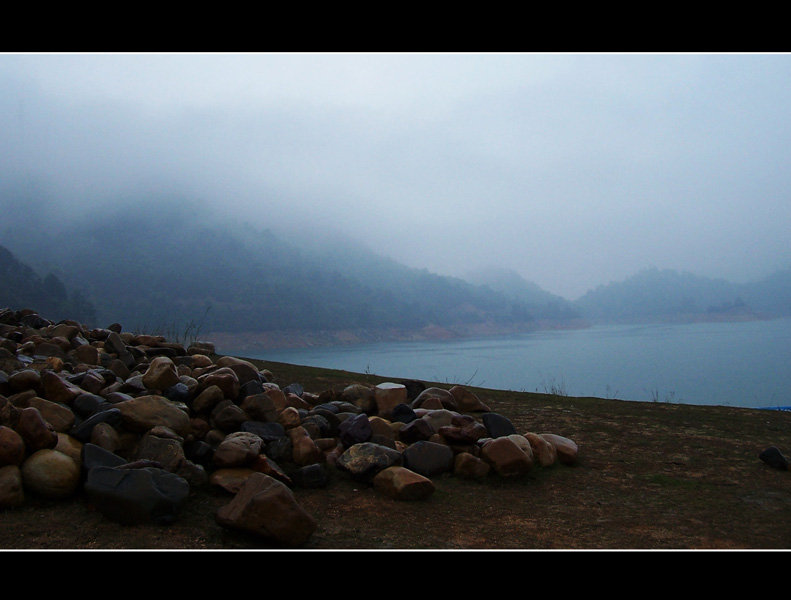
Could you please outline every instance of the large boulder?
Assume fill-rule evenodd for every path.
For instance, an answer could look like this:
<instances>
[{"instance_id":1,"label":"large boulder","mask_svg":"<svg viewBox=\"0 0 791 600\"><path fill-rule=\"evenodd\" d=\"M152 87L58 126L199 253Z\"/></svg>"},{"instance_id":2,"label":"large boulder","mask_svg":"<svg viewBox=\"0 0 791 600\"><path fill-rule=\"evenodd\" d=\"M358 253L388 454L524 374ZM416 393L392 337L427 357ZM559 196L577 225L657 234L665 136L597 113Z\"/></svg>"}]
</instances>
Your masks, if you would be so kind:
<instances>
[{"instance_id":1,"label":"large boulder","mask_svg":"<svg viewBox=\"0 0 791 600\"><path fill-rule=\"evenodd\" d=\"M523 437L526 446L520 444L510 436L503 436L486 440L481 447L481 458L490 464L498 475L509 477L523 475L529 472L533 466L532 455L528 454L530 447L529 442Z\"/></svg>"},{"instance_id":2,"label":"large boulder","mask_svg":"<svg viewBox=\"0 0 791 600\"><path fill-rule=\"evenodd\" d=\"M86 492L94 504L105 517L122 524L141 524L152 523L165 525L174 522L183 503L189 495L189 485L186 480L170 472L154 467L134 468L98 466L90 470L84 486Z\"/></svg>"},{"instance_id":3,"label":"large boulder","mask_svg":"<svg viewBox=\"0 0 791 600\"><path fill-rule=\"evenodd\" d=\"M454 455L452 449L446 445L428 441L418 441L404 449L402 453L403 461L403 466L414 472L427 477L431 477L452 471L454 464Z\"/></svg>"},{"instance_id":4,"label":"large boulder","mask_svg":"<svg viewBox=\"0 0 791 600\"><path fill-rule=\"evenodd\" d=\"M120 402L114 405L121 413L124 427L134 432L143 433L158 425L162 425L171 429L179 435L185 437L191 432L191 421L186 411L177 404L160 395L145 395Z\"/></svg>"},{"instance_id":5,"label":"large boulder","mask_svg":"<svg viewBox=\"0 0 791 600\"><path fill-rule=\"evenodd\" d=\"M290 489L284 484L270 476L254 472L245 479L234 499L227 505L220 508L216 514L216 520L222 526L246 531L259 535L288 547L298 547L303 545L317 529L317 521L300 506Z\"/></svg>"},{"instance_id":6,"label":"large boulder","mask_svg":"<svg viewBox=\"0 0 791 600\"><path fill-rule=\"evenodd\" d=\"M68 456L53 449L42 449L32 454L23 464L21 468L23 485L26 489L48 498L59 499L70 497L76 490L80 482L81 472L80 465Z\"/></svg>"}]
</instances>

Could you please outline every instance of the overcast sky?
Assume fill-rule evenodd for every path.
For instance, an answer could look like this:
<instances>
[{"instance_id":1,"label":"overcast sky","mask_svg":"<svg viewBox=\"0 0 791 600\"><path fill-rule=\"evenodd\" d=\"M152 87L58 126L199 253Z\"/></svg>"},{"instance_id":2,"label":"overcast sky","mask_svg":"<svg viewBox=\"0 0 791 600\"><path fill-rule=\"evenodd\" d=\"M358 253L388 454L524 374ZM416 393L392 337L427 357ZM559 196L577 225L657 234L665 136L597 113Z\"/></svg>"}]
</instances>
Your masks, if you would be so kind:
<instances>
[{"instance_id":1,"label":"overcast sky","mask_svg":"<svg viewBox=\"0 0 791 600\"><path fill-rule=\"evenodd\" d=\"M232 217L277 230L337 230L402 263L460 277L470 270L491 265L512 268L549 291L573 300L597 285L623 279L646 267L672 268L741 282L756 279L791 265L791 54L144 54L30 55L0 54L0 179L38 181L59 200L47 212L83 219L98 210L135 199L133 206L154 211L140 197L188 196L199 210ZM0 208L9 216L14 199L0 196Z\"/></svg>"}]
</instances>

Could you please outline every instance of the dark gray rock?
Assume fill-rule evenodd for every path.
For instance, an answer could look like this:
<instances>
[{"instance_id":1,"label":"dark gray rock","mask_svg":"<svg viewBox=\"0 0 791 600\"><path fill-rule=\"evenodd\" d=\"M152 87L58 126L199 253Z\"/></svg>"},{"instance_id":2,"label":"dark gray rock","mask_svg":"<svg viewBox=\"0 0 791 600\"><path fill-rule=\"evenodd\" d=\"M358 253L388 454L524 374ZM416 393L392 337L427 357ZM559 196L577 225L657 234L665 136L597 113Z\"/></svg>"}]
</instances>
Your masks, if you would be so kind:
<instances>
[{"instance_id":1,"label":"dark gray rock","mask_svg":"<svg viewBox=\"0 0 791 600\"><path fill-rule=\"evenodd\" d=\"M338 431L341 443L346 449L354 445L369 441L373 432L370 422L366 414L362 413L348 418L339 424Z\"/></svg>"},{"instance_id":2,"label":"dark gray rock","mask_svg":"<svg viewBox=\"0 0 791 600\"><path fill-rule=\"evenodd\" d=\"M301 468L292 473L291 478L294 483L299 486L305 488L322 488L326 486L328 482L328 474L326 469L322 464L315 463Z\"/></svg>"},{"instance_id":3,"label":"dark gray rock","mask_svg":"<svg viewBox=\"0 0 791 600\"><path fill-rule=\"evenodd\" d=\"M81 418L87 418L100 410L99 409L112 407L112 404L102 397L98 395L89 393L84 393L77 396L72 402L71 407L74 413Z\"/></svg>"},{"instance_id":4,"label":"dark gray rock","mask_svg":"<svg viewBox=\"0 0 791 600\"><path fill-rule=\"evenodd\" d=\"M186 384L179 382L163 391L163 395L171 401L187 404L191 401L191 394Z\"/></svg>"},{"instance_id":5,"label":"dark gray rock","mask_svg":"<svg viewBox=\"0 0 791 600\"><path fill-rule=\"evenodd\" d=\"M153 523L163 525L170 524L176 520L178 511L189 494L189 485L185 479L161 469L150 467L127 469L101 466L90 469L84 488L91 501L104 516L116 522L126 525Z\"/></svg>"},{"instance_id":6,"label":"dark gray rock","mask_svg":"<svg viewBox=\"0 0 791 600\"><path fill-rule=\"evenodd\" d=\"M121 411L117 408L112 407L94 413L80 424L74 426L69 432L71 436L83 443L90 441L93 428L99 423L107 423L115 429L121 428L122 422L122 416Z\"/></svg>"},{"instance_id":7,"label":"dark gray rock","mask_svg":"<svg viewBox=\"0 0 791 600\"><path fill-rule=\"evenodd\" d=\"M789 463L787 459L776 446L769 447L759 454L759 458L768 465L781 470L789 470Z\"/></svg>"},{"instance_id":8,"label":"dark gray rock","mask_svg":"<svg viewBox=\"0 0 791 600\"><path fill-rule=\"evenodd\" d=\"M454 463L454 453L450 447L442 444L426 441L419 441L412 444L402 452L403 460L403 466L408 469L426 477L432 477L443 473L452 471Z\"/></svg>"},{"instance_id":9,"label":"dark gray rock","mask_svg":"<svg viewBox=\"0 0 791 600\"><path fill-rule=\"evenodd\" d=\"M412 444L419 441L428 440L435 432L430 423L426 419L418 418L404 425L399 431L399 436L400 440L407 444Z\"/></svg>"},{"instance_id":10,"label":"dark gray rock","mask_svg":"<svg viewBox=\"0 0 791 600\"><path fill-rule=\"evenodd\" d=\"M309 414L302 418L302 422L303 426L307 424L312 424L317 427L320 433L319 437L325 438L328 437L336 437L333 428L327 418L320 414L314 414Z\"/></svg>"},{"instance_id":11,"label":"dark gray rock","mask_svg":"<svg viewBox=\"0 0 791 600\"><path fill-rule=\"evenodd\" d=\"M82 458L83 469L87 472L96 467L117 467L128 463L125 459L106 449L92 443L87 443L83 445Z\"/></svg>"},{"instance_id":12,"label":"dark gray rock","mask_svg":"<svg viewBox=\"0 0 791 600\"><path fill-rule=\"evenodd\" d=\"M304 389L302 385L298 383L292 383L282 389L283 393L287 395L290 393L292 393L301 398L304 392Z\"/></svg>"},{"instance_id":13,"label":"dark gray rock","mask_svg":"<svg viewBox=\"0 0 791 600\"><path fill-rule=\"evenodd\" d=\"M483 413L482 422L491 438L496 438L516 434L517 432L512 422L507 417L493 412Z\"/></svg>"},{"instance_id":14,"label":"dark gray rock","mask_svg":"<svg viewBox=\"0 0 791 600\"><path fill-rule=\"evenodd\" d=\"M408 404L399 404L394 407L391 414L391 420L404 423L409 423L418 418L414 410Z\"/></svg>"},{"instance_id":15,"label":"dark gray rock","mask_svg":"<svg viewBox=\"0 0 791 600\"><path fill-rule=\"evenodd\" d=\"M184 443L184 452L185 456L188 460L205 468L209 466L213 456L214 450L211 445L201 440L195 440Z\"/></svg>"},{"instance_id":16,"label":"dark gray rock","mask_svg":"<svg viewBox=\"0 0 791 600\"><path fill-rule=\"evenodd\" d=\"M266 443L281 439L287 436L286 430L280 423L274 422L266 422L249 420L242 423L240 430L244 432L248 432L257 435Z\"/></svg>"},{"instance_id":17,"label":"dark gray rock","mask_svg":"<svg viewBox=\"0 0 791 600\"><path fill-rule=\"evenodd\" d=\"M250 380L240 386L240 390L238 400L241 403L246 397L255 395L263 393L264 389L262 384L260 380Z\"/></svg>"},{"instance_id":18,"label":"dark gray rock","mask_svg":"<svg viewBox=\"0 0 791 600\"><path fill-rule=\"evenodd\" d=\"M288 436L284 436L266 443L264 449L264 454L279 464L284 464L292 461L293 457L293 446L291 440Z\"/></svg>"}]
</instances>

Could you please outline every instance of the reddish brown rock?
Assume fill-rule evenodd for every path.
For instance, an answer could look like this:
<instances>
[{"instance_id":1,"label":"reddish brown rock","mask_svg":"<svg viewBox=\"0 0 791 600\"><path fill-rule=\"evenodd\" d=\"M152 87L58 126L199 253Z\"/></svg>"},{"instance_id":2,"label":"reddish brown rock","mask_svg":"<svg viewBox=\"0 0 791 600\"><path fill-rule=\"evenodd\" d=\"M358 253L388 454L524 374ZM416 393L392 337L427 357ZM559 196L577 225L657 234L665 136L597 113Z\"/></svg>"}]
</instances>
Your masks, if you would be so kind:
<instances>
[{"instance_id":1,"label":"reddish brown rock","mask_svg":"<svg viewBox=\"0 0 791 600\"><path fill-rule=\"evenodd\" d=\"M143 376L143 383L147 389L152 390L164 391L179 382L179 376L175 365L169 357L163 356L156 356L150 363Z\"/></svg>"},{"instance_id":2,"label":"reddish brown rock","mask_svg":"<svg viewBox=\"0 0 791 600\"><path fill-rule=\"evenodd\" d=\"M519 476L525 474L531 470L533 465L532 456L526 453L523 446L509 436L486 440L481 449L481 458L487 462L500 476ZM529 443L526 439L522 438L529 449Z\"/></svg>"},{"instance_id":3,"label":"reddish brown rock","mask_svg":"<svg viewBox=\"0 0 791 600\"><path fill-rule=\"evenodd\" d=\"M0 466L11 465L21 465L25 457L26 449L24 440L14 429L4 426L0 426Z\"/></svg>"},{"instance_id":4,"label":"reddish brown rock","mask_svg":"<svg viewBox=\"0 0 791 600\"><path fill-rule=\"evenodd\" d=\"M424 500L430 497L435 492L435 486L430 479L401 466L392 466L381 471L374 477L373 484L376 491L394 499L407 501Z\"/></svg>"},{"instance_id":5,"label":"reddish brown rock","mask_svg":"<svg viewBox=\"0 0 791 600\"><path fill-rule=\"evenodd\" d=\"M21 469L16 465L7 465L0 468L0 508L10 508L22 506L24 504L25 498Z\"/></svg>"},{"instance_id":6,"label":"reddish brown rock","mask_svg":"<svg viewBox=\"0 0 791 600\"><path fill-rule=\"evenodd\" d=\"M484 478L491 472L491 468L490 464L468 452L460 452L455 458L453 471L454 475L467 478Z\"/></svg>"},{"instance_id":7,"label":"reddish brown rock","mask_svg":"<svg viewBox=\"0 0 791 600\"><path fill-rule=\"evenodd\" d=\"M67 381L55 372L50 370L44 370L41 374L44 398L51 401L71 405L74 399L85 392L81 388Z\"/></svg>"},{"instance_id":8,"label":"reddish brown rock","mask_svg":"<svg viewBox=\"0 0 791 600\"><path fill-rule=\"evenodd\" d=\"M215 385L221 389L226 399L234 400L238 397L240 389L240 384L237 374L231 369L227 367L222 367L211 372L199 379L201 386L205 388L210 386Z\"/></svg>"},{"instance_id":9,"label":"reddish brown rock","mask_svg":"<svg viewBox=\"0 0 791 600\"><path fill-rule=\"evenodd\" d=\"M453 396L458 406L458 411L463 413L474 412L486 412L490 410L488 406L479 399L478 396L468 389L462 386L454 386L449 389L449 393Z\"/></svg>"},{"instance_id":10,"label":"reddish brown rock","mask_svg":"<svg viewBox=\"0 0 791 600\"><path fill-rule=\"evenodd\" d=\"M213 471L209 479L210 485L218 486L233 494L237 494L246 480L257 471L247 467L228 467L226 468L219 468Z\"/></svg>"},{"instance_id":11,"label":"reddish brown rock","mask_svg":"<svg viewBox=\"0 0 791 600\"><path fill-rule=\"evenodd\" d=\"M216 516L218 523L227 527L244 530L276 541L288 547L298 547L304 544L316 530L318 525L317 521L301 507L288 487L274 478L260 473L255 473L248 477L230 504L220 508Z\"/></svg>"},{"instance_id":12,"label":"reddish brown rock","mask_svg":"<svg viewBox=\"0 0 791 600\"><path fill-rule=\"evenodd\" d=\"M23 408L19 413L19 419L15 428L17 432L23 439L28 452L34 452L44 449L52 449L57 445L58 439L57 433L51 425L46 421L38 410L31 407Z\"/></svg>"},{"instance_id":13,"label":"reddish brown rock","mask_svg":"<svg viewBox=\"0 0 791 600\"><path fill-rule=\"evenodd\" d=\"M573 440L559 435L549 433L541 434L541 437L553 445L556 449L558 462L565 465L571 465L576 464L578 452L578 446Z\"/></svg>"},{"instance_id":14,"label":"reddish brown rock","mask_svg":"<svg viewBox=\"0 0 791 600\"><path fill-rule=\"evenodd\" d=\"M528 432L523 435L530 443L533 453L534 459L542 466L547 467L553 465L557 459L557 452L554 446L544 438L537 434L532 432Z\"/></svg>"},{"instance_id":15,"label":"reddish brown rock","mask_svg":"<svg viewBox=\"0 0 791 600\"><path fill-rule=\"evenodd\" d=\"M213 456L213 462L219 467L225 468L246 466L250 463L260 454L263 444L263 440L258 436L252 433L244 432L235 432L226 436L216 449Z\"/></svg>"}]
</instances>

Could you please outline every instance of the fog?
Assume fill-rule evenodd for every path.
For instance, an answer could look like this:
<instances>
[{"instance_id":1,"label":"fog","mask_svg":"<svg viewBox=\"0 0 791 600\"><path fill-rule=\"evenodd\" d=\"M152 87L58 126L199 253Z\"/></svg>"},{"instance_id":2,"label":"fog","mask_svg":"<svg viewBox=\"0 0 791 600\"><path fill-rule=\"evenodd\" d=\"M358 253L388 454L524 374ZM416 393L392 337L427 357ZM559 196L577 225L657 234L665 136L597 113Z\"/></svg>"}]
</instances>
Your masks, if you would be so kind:
<instances>
[{"instance_id":1,"label":"fog","mask_svg":"<svg viewBox=\"0 0 791 600\"><path fill-rule=\"evenodd\" d=\"M5 54L0 56L0 208L3 220L37 225L39 233L58 223L73 226L103 211L139 211L178 223L178 214L163 209L168 198L189 200L190 211L212 219L231 218L307 240L330 233L348 237L410 266L456 276L490 265L510 268L549 291L573 300L593 288L654 265L742 283L791 266L788 226L791 221L791 54Z\"/></svg>"}]
</instances>

